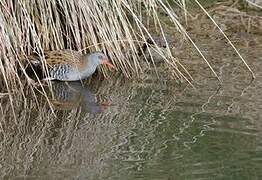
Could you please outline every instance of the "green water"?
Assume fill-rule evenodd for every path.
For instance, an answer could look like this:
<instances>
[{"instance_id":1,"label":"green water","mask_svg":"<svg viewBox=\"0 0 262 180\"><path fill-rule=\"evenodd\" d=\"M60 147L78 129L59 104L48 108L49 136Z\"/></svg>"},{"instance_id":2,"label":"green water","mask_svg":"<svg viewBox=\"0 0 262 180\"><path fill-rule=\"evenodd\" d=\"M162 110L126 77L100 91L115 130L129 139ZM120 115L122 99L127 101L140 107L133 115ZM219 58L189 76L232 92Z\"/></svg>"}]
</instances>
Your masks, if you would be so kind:
<instances>
[{"instance_id":1,"label":"green water","mask_svg":"<svg viewBox=\"0 0 262 180\"><path fill-rule=\"evenodd\" d=\"M15 111L18 116L17 123L8 115L1 119L1 138L0 142L1 154L1 179L158 179L260 179L262 175L262 167L261 98L261 84L256 80L250 83L250 76L246 74L225 79L224 86L220 87L216 79L204 77L203 82L196 85L196 90L185 84L177 84L169 79L161 81L151 77L150 80L105 80L99 83L82 87L80 83L69 83L70 88L62 83L54 83L54 101L60 106L53 114L43 97L39 112L34 104L30 105L31 111L25 110L20 107L15 107ZM111 102L110 106L104 105L103 102ZM2 113L8 111L8 107L2 109ZM79 103L74 104L77 98ZM228 66L230 73L232 69ZM40 100L42 95L38 95Z\"/></svg>"}]
</instances>

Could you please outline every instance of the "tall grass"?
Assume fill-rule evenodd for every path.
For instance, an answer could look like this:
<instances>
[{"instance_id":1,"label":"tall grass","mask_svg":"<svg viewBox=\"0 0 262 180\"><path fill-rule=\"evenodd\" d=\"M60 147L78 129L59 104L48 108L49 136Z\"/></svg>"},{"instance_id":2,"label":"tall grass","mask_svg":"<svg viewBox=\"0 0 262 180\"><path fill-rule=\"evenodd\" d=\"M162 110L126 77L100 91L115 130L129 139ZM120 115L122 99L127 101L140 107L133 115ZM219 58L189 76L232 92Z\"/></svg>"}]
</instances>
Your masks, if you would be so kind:
<instances>
[{"instance_id":1,"label":"tall grass","mask_svg":"<svg viewBox=\"0 0 262 180\"><path fill-rule=\"evenodd\" d=\"M127 77L138 75L143 72L145 63L142 65L138 52L142 45L149 37L156 46L156 43L149 30L152 26L165 40L165 29L162 23L160 12L164 13L168 16L168 20L175 26L177 31L185 35L186 38L190 40L199 52L214 74L218 78L212 66L191 39L179 21L179 16L166 0L129 1L125 0L109 1L101 0L80 0L76 1L62 0L46 1L48 0L19 0L15 1L7 0L1 0L0 5L0 72L2 83L9 95L15 91L23 91L24 87L24 82L18 71L25 75L25 80L29 80L27 76L21 62L22 57L35 53L42 55L44 51L48 50L65 49L72 49L81 51L86 54L91 51L100 50L107 52L119 71L120 71ZM176 58L172 57L172 53L169 49L166 53L158 51L170 68L177 78L183 78L190 83L193 79L181 63ZM173 0L172 2L176 4L183 9L185 17L187 16L186 5L186 0ZM145 64L150 67L154 62ZM242 59L246 66L249 68L244 59ZM102 69L103 73L106 74L106 70ZM196 0L195 1L202 7L200 3ZM168 42L166 41L167 47L169 48ZM45 62L43 58L43 66Z\"/></svg>"},{"instance_id":2,"label":"tall grass","mask_svg":"<svg viewBox=\"0 0 262 180\"><path fill-rule=\"evenodd\" d=\"M91 0L69 1L65 0L45 1L31 0L27 1L23 0L13 1L5 0L0 2L0 30L1 74L5 83L6 87L17 87L21 85L17 72L17 67L21 70L21 56L28 55L33 52L42 55L45 50L68 49L83 50L84 53L89 51L100 50L107 51L117 67L122 71L125 76L129 77L133 74L138 74L141 70L140 63L137 58L137 46L142 45L139 42L146 40L145 34L150 35L143 23L142 11L141 6L144 5L148 15L154 13L150 11L151 6L158 2L157 1L133 2L129 4L124 1L95 1ZM127 55L132 57L126 57L126 51L132 51Z\"/></svg>"}]
</instances>

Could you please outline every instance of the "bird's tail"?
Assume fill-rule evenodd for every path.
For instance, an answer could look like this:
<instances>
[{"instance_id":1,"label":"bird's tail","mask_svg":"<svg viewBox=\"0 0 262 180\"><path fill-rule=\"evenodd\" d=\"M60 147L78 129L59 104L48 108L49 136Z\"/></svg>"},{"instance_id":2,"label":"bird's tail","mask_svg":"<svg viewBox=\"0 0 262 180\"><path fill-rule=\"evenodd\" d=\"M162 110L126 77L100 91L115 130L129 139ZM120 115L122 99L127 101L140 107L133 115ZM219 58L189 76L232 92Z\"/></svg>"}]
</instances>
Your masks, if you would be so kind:
<instances>
[{"instance_id":1,"label":"bird's tail","mask_svg":"<svg viewBox=\"0 0 262 180\"><path fill-rule=\"evenodd\" d=\"M35 80L38 79L42 80L41 79L45 78L44 75L40 56L35 53L34 54L27 56L23 56L19 59L21 59L21 62L26 74L31 78Z\"/></svg>"}]
</instances>

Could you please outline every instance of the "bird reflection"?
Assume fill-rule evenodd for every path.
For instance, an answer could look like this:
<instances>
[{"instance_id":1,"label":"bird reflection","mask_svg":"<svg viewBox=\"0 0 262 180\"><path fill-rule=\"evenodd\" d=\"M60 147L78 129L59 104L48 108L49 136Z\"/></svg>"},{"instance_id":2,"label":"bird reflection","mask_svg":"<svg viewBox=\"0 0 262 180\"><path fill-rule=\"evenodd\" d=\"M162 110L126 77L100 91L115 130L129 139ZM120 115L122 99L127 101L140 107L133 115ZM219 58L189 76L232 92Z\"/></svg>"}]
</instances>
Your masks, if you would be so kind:
<instances>
[{"instance_id":1,"label":"bird reflection","mask_svg":"<svg viewBox=\"0 0 262 180\"><path fill-rule=\"evenodd\" d=\"M80 82L54 82L51 89L50 96L51 96L50 101L53 106L55 110L69 110L74 109L78 107L80 107L86 112L94 114L100 113L104 111L110 106L110 102L105 102L100 104L96 102L96 100L95 96L88 88L83 86Z\"/></svg>"}]
</instances>

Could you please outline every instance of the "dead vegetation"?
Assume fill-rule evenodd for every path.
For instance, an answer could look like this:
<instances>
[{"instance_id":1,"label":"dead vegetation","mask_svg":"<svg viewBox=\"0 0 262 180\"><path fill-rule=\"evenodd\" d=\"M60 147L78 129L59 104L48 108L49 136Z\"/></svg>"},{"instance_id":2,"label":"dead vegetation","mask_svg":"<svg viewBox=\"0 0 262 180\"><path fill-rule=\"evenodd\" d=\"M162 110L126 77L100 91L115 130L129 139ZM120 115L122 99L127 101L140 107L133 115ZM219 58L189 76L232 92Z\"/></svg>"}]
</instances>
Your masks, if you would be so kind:
<instances>
[{"instance_id":1,"label":"dead vegetation","mask_svg":"<svg viewBox=\"0 0 262 180\"><path fill-rule=\"evenodd\" d=\"M0 2L0 55L1 59L0 66L1 86L2 91L11 94L24 91L25 85L29 79L25 72L21 60L21 56L25 57L33 53L37 53L42 59L43 66L46 66L43 54L46 50L69 49L77 50L86 53L98 50L105 51L116 66L118 70L126 77L138 76L143 73L146 68L155 66L154 57L149 50L149 57L140 49L151 47L163 58L163 61L168 67L169 74L178 80L183 79L189 83L193 83L193 78L181 62L175 57L170 49L171 45L166 37L166 23L172 26L172 31L181 35L194 46L215 77L219 78L209 61L202 53L202 51L194 42L183 25L190 21L191 14L187 10L187 4L185 0L176 1L172 1L172 5L167 1L162 0L136 1L102 1L84 0L76 1L56 0L58 1L32 0L28 1L22 0L15 1L4 0ZM232 22L237 18L240 22L247 24L247 30L250 29L251 25L260 30L261 26L260 18L254 17L243 13L231 7L224 8L222 4L218 5L212 10L207 10L196 0L195 2L206 15L212 20L211 24L216 26L228 41L250 72L254 75L248 64L224 33L224 30L218 22L217 18L212 13L219 11L221 16L233 14L236 18L232 18ZM162 39L166 50L162 52L151 32L156 32ZM105 76L109 76L108 72L104 69L100 69ZM180 23L185 19L185 23ZM147 43L149 38L151 43ZM227 9L222 12L221 9ZM141 61L145 57L145 61Z\"/></svg>"}]
</instances>

